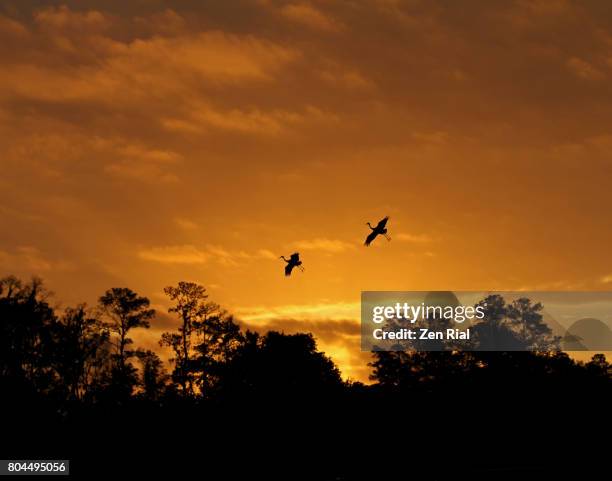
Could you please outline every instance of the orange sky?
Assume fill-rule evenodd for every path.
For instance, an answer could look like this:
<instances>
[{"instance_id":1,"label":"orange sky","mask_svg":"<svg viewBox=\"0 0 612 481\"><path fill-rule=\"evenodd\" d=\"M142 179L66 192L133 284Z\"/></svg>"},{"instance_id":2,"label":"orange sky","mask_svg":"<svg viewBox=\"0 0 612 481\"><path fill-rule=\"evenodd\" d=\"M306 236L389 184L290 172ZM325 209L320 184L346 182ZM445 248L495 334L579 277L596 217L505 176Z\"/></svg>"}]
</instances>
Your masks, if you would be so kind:
<instances>
[{"instance_id":1,"label":"orange sky","mask_svg":"<svg viewBox=\"0 0 612 481\"><path fill-rule=\"evenodd\" d=\"M333 356L346 376L365 380L368 371L359 349L358 306L360 290L497 289L611 289L612 193L612 4L607 1L340 1L284 2L257 0L226 2L164 1L46 1L8 0L0 8L0 274L41 275L64 305L84 300L91 303L110 286L128 286L151 299L157 310L168 308L161 288L184 279L207 285L212 297L249 325L316 332L321 348ZM391 244L379 238L369 250L362 246L367 221L374 222L390 214ZM278 255L300 250L307 271L285 280ZM150 346L174 323L163 315L140 340Z\"/></svg>"}]
</instances>

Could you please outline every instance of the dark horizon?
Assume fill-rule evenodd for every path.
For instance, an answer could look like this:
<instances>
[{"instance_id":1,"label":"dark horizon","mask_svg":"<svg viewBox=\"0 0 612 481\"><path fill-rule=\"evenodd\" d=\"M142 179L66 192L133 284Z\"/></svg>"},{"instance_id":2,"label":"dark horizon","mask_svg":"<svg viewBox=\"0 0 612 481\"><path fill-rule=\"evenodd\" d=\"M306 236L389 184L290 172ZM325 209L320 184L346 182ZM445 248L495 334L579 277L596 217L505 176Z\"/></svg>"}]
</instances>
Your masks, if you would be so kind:
<instances>
[{"instance_id":1,"label":"dark horizon","mask_svg":"<svg viewBox=\"0 0 612 481\"><path fill-rule=\"evenodd\" d=\"M176 460L197 455L194 445L178 445L159 451L165 438L207 427L208 438L201 440L209 451L219 457L226 442L234 443L245 436L255 443L264 422L268 431L280 436L274 443L284 457L268 461L262 467L240 466L236 470L246 474L261 472L283 477L295 458L304 464L296 479L359 479L360 473L377 472L374 466L362 467L356 459L357 438L374 436L386 421L368 420L373 415L403 416L406 405L423 412L409 424L434 441L437 430L449 427L448 402L460 410L461 418L471 419L472 426L451 458L461 466L439 465L428 469L439 476L484 475L491 469L504 473L558 472L547 457L517 456L509 459L506 452L487 449L487 457L469 455L473 443L484 429L508 450L519 435L533 423L545 423L546 432L556 434L547 449L577 444L564 420L568 409L586 409L578 426L586 426L598 412L589 408L594 399L601 403L610 398L612 367L603 354L595 354L588 363L574 361L562 351L487 352L450 350L436 352L382 351L371 352L372 385L343 380L333 360L318 350L312 333L244 332L232 316L210 300L202 286L184 281L165 289L181 327L162 335L161 342L172 348L175 360L168 371L156 354L133 343L130 336L138 329L147 329L154 314L148 299L127 288L110 288L100 297L97 315L80 305L56 314L42 285L35 281L29 284L12 277L0 280L0 387L8 443L2 448L17 459L19 453L53 455L57 459L72 459L71 474L86 475L99 461L98 453L108 442L125 451L100 467L100 472L189 472ZM492 328L512 330L498 321L520 307L520 317L532 320L521 330L535 347L559 343L544 323L540 304L521 299L519 304L506 304L501 295L485 298L491 310L482 325L484 334ZM124 450L134 444L130 437L116 438L115 431L147 433L134 452L166 457L164 461L142 464ZM259 445L236 453L254 463L266 456ZM290 440L292 445L308 445L316 455L306 460L282 441ZM327 451L331 448L355 460L347 465ZM387 431L384 438L391 444L405 438L402 434ZM436 457L423 446L415 448L419 455L432 462ZM492 425L488 420L501 410L505 414ZM401 451L401 445L390 444L390 452Z\"/></svg>"}]
</instances>

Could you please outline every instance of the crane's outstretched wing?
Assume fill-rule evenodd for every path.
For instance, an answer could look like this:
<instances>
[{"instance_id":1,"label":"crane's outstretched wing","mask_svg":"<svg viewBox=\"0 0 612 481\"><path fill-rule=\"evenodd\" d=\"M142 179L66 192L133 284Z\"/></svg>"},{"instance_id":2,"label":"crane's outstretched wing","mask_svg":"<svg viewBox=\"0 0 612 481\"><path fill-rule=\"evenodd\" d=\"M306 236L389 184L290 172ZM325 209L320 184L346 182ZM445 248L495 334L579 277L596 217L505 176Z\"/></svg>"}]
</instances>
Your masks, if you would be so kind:
<instances>
[{"instance_id":1,"label":"crane's outstretched wing","mask_svg":"<svg viewBox=\"0 0 612 481\"><path fill-rule=\"evenodd\" d=\"M295 264L291 263L288 263L285 267L285 276L290 276L293 268L294 268Z\"/></svg>"},{"instance_id":2,"label":"crane's outstretched wing","mask_svg":"<svg viewBox=\"0 0 612 481\"><path fill-rule=\"evenodd\" d=\"M389 216L386 216L377 224L376 229L384 229L388 220L389 220Z\"/></svg>"},{"instance_id":3,"label":"crane's outstretched wing","mask_svg":"<svg viewBox=\"0 0 612 481\"><path fill-rule=\"evenodd\" d=\"M295 252L297 253L293 253L290 257L290 261L295 263L295 262L299 261L299 253Z\"/></svg>"},{"instance_id":4,"label":"crane's outstretched wing","mask_svg":"<svg viewBox=\"0 0 612 481\"><path fill-rule=\"evenodd\" d=\"M364 243L365 246L369 246L371 243L376 237L378 235L377 232L373 231L367 236L367 237Z\"/></svg>"}]
</instances>

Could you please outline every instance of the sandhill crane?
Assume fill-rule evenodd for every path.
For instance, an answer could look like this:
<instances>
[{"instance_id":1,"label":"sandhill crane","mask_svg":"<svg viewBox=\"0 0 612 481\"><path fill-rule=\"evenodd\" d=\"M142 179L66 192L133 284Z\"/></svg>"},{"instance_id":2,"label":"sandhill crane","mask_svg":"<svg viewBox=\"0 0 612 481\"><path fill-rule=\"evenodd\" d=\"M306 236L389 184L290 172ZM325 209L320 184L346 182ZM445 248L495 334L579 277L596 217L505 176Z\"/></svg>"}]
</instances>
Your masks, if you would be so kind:
<instances>
[{"instance_id":1,"label":"sandhill crane","mask_svg":"<svg viewBox=\"0 0 612 481\"><path fill-rule=\"evenodd\" d=\"M299 258L299 253L296 252L291 255L289 259L287 259L283 256L279 257L284 260L287 264L285 267L285 276L290 276L293 268L298 266L303 273L304 267L302 266L302 262Z\"/></svg>"},{"instance_id":2,"label":"sandhill crane","mask_svg":"<svg viewBox=\"0 0 612 481\"><path fill-rule=\"evenodd\" d=\"M369 246L378 235L384 235L389 242L391 239L387 234L386 225L389 217L387 216L380 220L376 227L372 227L368 221L367 224L372 231L367 237L364 244L365 246Z\"/></svg>"}]
</instances>

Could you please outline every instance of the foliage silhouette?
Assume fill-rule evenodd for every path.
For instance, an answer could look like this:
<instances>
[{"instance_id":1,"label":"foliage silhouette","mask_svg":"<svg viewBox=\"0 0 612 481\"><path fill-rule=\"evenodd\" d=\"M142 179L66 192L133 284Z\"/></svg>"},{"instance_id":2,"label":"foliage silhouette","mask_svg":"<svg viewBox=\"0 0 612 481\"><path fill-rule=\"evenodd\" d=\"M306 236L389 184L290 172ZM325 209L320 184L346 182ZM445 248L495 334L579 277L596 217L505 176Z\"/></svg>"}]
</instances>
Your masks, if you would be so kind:
<instances>
[{"instance_id":1,"label":"foliage silhouette","mask_svg":"<svg viewBox=\"0 0 612 481\"><path fill-rule=\"evenodd\" d=\"M141 366L141 380L140 382L142 390L139 394L139 398L152 402L157 402L162 400L168 389L169 376L163 366L163 362L157 354L150 350L138 350L136 354Z\"/></svg>"},{"instance_id":2,"label":"foliage silhouette","mask_svg":"<svg viewBox=\"0 0 612 481\"><path fill-rule=\"evenodd\" d=\"M215 366L230 356L232 351L241 340L241 336L239 328L232 318L216 304L208 301L208 296L204 287L193 282L179 282L176 287L168 286L163 290L175 304L169 308L169 313L176 313L182 322L178 329L178 333L164 333L160 342L162 346L168 346L172 348L175 355L173 361L175 365L173 379L180 385L182 394L186 396L195 396L194 386L198 388L201 393L210 388L214 380Z\"/></svg>"},{"instance_id":3,"label":"foliage silhouette","mask_svg":"<svg viewBox=\"0 0 612 481\"><path fill-rule=\"evenodd\" d=\"M73 308L67 308L57 323L54 324L53 335L55 348L54 352L56 367L59 377L64 382L68 397L77 400L82 400L85 396L90 395L97 381L108 376L111 356L110 334L108 328L95 316L88 312L85 305L81 304Z\"/></svg>"},{"instance_id":4,"label":"foliage silhouette","mask_svg":"<svg viewBox=\"0 0 612 481\"><path fill-rule=\"evenodd\" d=\"M542 311L543 307L541 303L532 303L531 299L523 298L517 299L508 304L501 295L490 295L475 305L483 308L485 315L484 319L476 323L472 330L476 344L480 350L487 351L519 351L523 350L538 351L544 351L559 350L561 338L552 335L552 331L543 320Z\"/></svg>"},{"instance_id":5,"label":"foliage silhouette","mask_svg":"<svg viewBox=\"0 0 612 481\"><path fill-rule=\"evenodd\" d=\"M155 315L155 311L149 308L151 302L145 297L139 296L129 288L112 288L99 298L99 304L102 314L107 320L105 324L110 333L115 335L112 341L117 349L114 355L115 362L111 372L111 382L117 396L121 399L125 399L131 395L134 387L137 383L137 370L128 360L136 355L135 351L125 349L134 342L127 336L131 330L137 328L150 328L149 320Z\"/></svg>"},{"instance_id":6,"label":"foliage silhouette","mask_svg":"<svg viewBox=\"0 0 612 481\"><path fill-rule=\"evenodd\" d=\"M272 476L274 467L281 478L359 479L367 475L375 478L382 471L404 475L406 452L420 463L410 465L410 473L425 470L430 477L446 477L501 470L505 472L551 472L559 467L555 455L571 446L574 462L582 468L605 458L602 445L590 443L586 454L579 450L585 427L598 427L611 400L612 367L601 353L584 364L555 349L558 341L542 325L539 306L526 299L508 305L502 297L487 297L487 320L478 326L480 342L491 342L491 329L506 330L509 339L531 349L525 352L463 352L452 349L436 352L373 352L371 385L343 380L334 362L318 349L312 333L244 332L234 317L209 300L202 285L182 282L165 290L180 323L177 332L163 334L162 343L174 350L174 371L169 376L158 353L134 347L129 334L156 321L148 300L125 288L109 289L100 299L99 309L93 310L82 304L60 310L50 304L51 296L38 278L26 283L12 276L0 280L0 401L7 457L73 458L75 473L113 475L120 467L126 474L186 475L188 467L199 466L208 474L217 466L225 469L215 479L233 479L240 474ZM217 462L201 464L202 455ZM225 455L233 458L229 463L220 462Z\"/></svg>"},{"instance_id":7,"label":"foliage silhouette","mask_svg":"<svg viewBox=\"0 0 612 481\"><path fill-rule=\"evenodd\" d=\"M340 391L343 385L339 371L331 359L316 349L316 342L311 334L300 334L286 335L272 330L263 336L248 330L242 341L226 362L216 365L217 380L215 396L225 399L256 399L261 401L299 398L311 396L331 395Z\"/></svg>"}]
</instances>

